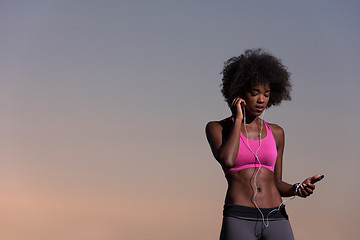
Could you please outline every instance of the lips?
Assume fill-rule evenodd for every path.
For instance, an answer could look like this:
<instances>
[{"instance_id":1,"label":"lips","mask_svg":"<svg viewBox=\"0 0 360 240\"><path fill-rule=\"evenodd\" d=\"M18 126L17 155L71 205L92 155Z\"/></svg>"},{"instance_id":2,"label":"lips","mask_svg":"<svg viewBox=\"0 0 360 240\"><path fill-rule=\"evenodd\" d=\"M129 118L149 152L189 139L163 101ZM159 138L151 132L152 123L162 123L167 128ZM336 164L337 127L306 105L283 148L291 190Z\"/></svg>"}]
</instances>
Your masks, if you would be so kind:
<instances>
[{"instance_id":1,"label":"lips","mask_svg":"<svg viewBox=\"0 0 360 240\"><path fill-rule=\"evenodd\" d=\"M255 106L255 109L259 111L263 111L264 109L264 107L262 106Z\"/></svg>"}]
</instances>

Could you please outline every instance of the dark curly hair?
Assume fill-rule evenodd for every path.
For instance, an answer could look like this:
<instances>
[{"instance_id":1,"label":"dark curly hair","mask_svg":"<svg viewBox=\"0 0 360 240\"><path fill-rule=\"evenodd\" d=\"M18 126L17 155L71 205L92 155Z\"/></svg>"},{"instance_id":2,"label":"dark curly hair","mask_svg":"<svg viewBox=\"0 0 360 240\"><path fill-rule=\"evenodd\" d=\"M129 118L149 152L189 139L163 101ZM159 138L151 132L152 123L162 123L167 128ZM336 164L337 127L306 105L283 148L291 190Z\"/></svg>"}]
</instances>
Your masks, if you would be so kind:
<instances>
[{"instance_id":1,"label":"dark curly hair","mask_svg":"<svg viewBox=\"0 0 360 240\"><path fill-rule=\"evenodd\" d=\"M221 73L223 75L221 87L221 91L228 105L230 106L234 98L241 96L255 84L264 84L268 83L270 87L270 98L267 107L280 104L282 100L291 100L290 92L291 90L290 74L287 70L287 67L282 64L280 59L277 58L259 48L260 49L248 49L241 56L231 58L224 63L224 67Z\"/></svg>"}]
</instances>

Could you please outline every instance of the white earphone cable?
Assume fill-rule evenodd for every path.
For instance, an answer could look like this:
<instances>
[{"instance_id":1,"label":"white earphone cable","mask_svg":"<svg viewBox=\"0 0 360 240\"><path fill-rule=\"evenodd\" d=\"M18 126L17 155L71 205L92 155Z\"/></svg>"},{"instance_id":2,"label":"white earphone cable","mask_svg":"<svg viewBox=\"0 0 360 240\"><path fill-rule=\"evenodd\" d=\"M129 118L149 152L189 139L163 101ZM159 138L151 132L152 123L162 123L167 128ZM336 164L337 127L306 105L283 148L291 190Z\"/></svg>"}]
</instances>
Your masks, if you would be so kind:
<instances>
[{"instance_id":1,"label":"white earphone cable","mask_svg":"<svg viewBox=\"0 0 360 240\"><path fill-rule=\"evenodd\" d=\"M252 201L260 213L261 214L263 223L265 227L269 227L269 217L272 212L276 211L280 211L280 207L287 201L295 198L295 196L292 197L281 202L281 204L275 209L274 209L267 214L266 220L265 222L265 217L263 213L256 203L255 198L258 192L257 187L256 180L262 166L261 162L258 157L257 154L261 146L262 139L261 138L262 131L263 127L263 121L265 113L265 109L262 114L261 125L259 136L259 146L255 152L252 150L249 144L248 137L248 133L246 127L246 118L245 107L243 107L244 122L244 126L246 134L246 137L247 147L253 154L259 165L254 177L254 187L255 187L253 196Z\"/></svg>"}]
</instances>

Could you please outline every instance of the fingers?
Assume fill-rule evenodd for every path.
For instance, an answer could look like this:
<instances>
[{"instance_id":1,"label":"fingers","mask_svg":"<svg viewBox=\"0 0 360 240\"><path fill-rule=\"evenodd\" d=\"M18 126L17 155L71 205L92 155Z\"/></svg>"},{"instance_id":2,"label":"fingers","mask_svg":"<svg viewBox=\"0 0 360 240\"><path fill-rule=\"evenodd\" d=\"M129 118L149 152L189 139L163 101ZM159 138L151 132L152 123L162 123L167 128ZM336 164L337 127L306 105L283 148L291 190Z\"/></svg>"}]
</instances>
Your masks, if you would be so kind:
<instances>
[{"instance_id":1,"label":"fingers","mask_svg":"<svg viewBox=\"0 0 360 240\"><path fill-rule=\"evenodd\" d=\"M303 182L300 186L298 190L298 195L301 197L305 198L311 195L312 194L313 194L315 187L315 185L310 183L310 179L308 183L307 180Z\"/></svg>"},{"instance_id":2,"label":"fingers","mask_svg":"<svg viewBox=\"0 0 360 240\"><path fill-rule=\"evenodd\" d=\"M234 98L234 100L232 102L231 106L241 105L245 106L246 104L245 100L242 99L238 97L239 98Z\"/></svg>"},{"instance_id":3,"label":"fingers","mask_svg":"<svg viewBox=\"0 0 360 240\"><path fill-rule=\"evenodd\" d=\"M324 177L323 175L319 174L317 175L312 176L314 177L310 177L306 179L301 183L297 189L296 193L301 197L305 198L312 194L313 194L315 187L314 183L320 180ZM316 180L318 180L317 181L313 181Z\"/></svg>"},{"instance_id":4,"label":"fingers","mask_svg":"<svg viewBox=\"0 0 360 240\"><path fill-rule=\"evenodd\" d=\"M322 176L322 174L318 174L318 175L313 176L311 180L317 179L318 178Z\"/></svg>"},{"instance_id":5,"label":"fingers","mask_svg":"<svg viewBox=\"0 0 360 240\"><path fill-rule=\"evenodd\" d=\"M244 100L238 97L238 98L233 99L232 103L230 107L234 117L242 120L243 118L242 106L245 106L246 104Z\"/></svg>"},{"instance_id":6,"label":"fingers","mask_svg":"<svg viewBox=\"0 0 360 240\"><path fill-rule=\"evenodd\" d=\"M317 175L316 175L312 177L311 176L311 181L309 181L313 184L323 179L324 177L324 175L319 174Z\"/></svg>"}]
</instances>

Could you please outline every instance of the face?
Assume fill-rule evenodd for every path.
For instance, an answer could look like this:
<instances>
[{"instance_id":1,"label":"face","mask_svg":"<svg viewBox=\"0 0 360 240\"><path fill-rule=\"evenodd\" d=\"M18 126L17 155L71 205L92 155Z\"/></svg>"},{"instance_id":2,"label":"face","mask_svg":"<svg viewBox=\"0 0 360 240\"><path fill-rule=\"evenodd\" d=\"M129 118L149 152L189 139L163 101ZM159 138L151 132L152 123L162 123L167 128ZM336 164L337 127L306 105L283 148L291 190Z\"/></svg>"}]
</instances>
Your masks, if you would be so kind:
<instances>
[{"instance_id":1,"label":"face","mask_svg":"<svg viewBox=\"0 0 360 240\"><path fill-rule=\"evenodd\" d=\"M265 109L269 101L270 97L270 88L269 84L256 84L252 86L251 86L249 90L245 93L244 99L246 103L246 112L254 116L260 116Z\"/></svg>"}]
</instances>

